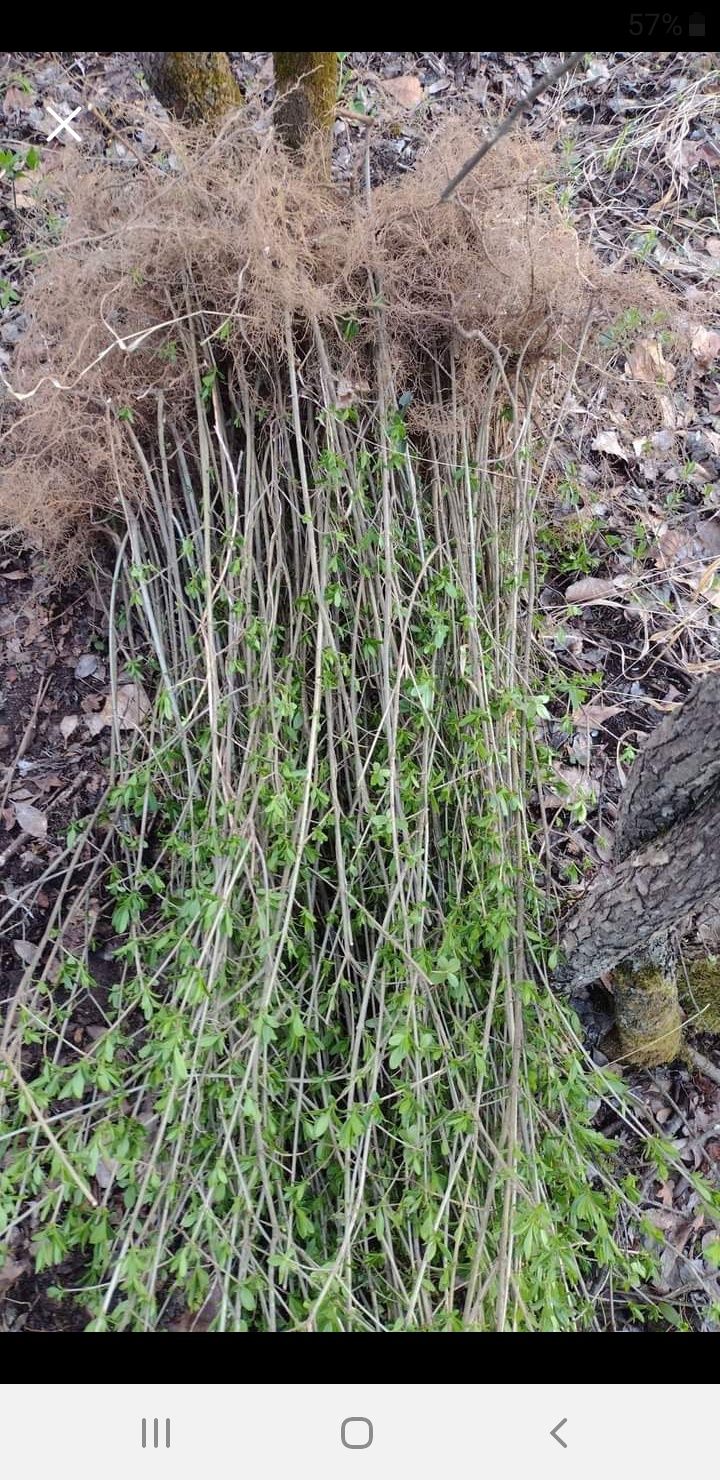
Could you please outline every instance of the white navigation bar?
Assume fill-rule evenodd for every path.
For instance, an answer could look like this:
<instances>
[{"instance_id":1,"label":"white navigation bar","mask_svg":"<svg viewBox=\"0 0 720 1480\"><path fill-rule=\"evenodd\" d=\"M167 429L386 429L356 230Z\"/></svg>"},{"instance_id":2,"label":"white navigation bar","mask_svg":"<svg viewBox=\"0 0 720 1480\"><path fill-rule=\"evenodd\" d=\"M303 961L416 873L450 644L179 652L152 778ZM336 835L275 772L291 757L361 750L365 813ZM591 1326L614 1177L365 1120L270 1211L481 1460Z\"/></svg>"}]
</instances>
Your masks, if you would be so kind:
<instances>
[{"instance_id":1,"label":"white navigation bar","mask_svg":"<svg viewBox=\"0 0 720 1480\"><path fill-rule=\"evenodd\" d=\"M312 1480L506 1480L626 1480L657 1470L662 1474L716 1472L718 1386L510 1385L205 1385L8 1385L3 1387L3 1459L6 1472L31 1480L47 1480L47 1474L81 1480L190 1480L221 1474L223 1480L306 1478ZM299 1365L313 1366L312 1340L294 1339ZM483 1361L483 1342L477 1339L478 1367ZM337 1344L337 1361L343 1365L342 1343ZM428 1358L437 1360L436 1342Z\"/></svg>"}]
</instances>

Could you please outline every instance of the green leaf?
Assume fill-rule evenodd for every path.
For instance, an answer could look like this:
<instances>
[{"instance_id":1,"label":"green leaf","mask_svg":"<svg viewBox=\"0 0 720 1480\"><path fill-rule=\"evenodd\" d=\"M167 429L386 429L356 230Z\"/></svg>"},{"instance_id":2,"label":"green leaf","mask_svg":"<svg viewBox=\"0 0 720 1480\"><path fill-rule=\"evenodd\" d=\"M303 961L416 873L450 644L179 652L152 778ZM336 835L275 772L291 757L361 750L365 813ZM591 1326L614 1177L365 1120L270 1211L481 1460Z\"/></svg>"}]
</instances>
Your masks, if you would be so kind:
<instances>
[{"instance_id":1,"label":"green leaf","mask_svg":"<svg viewBox=\"0 0 720 1480\"><path fill-rule=\"evenodd\" d=\"M720 1268L720 1238L708 1242L703 1251L705 1257L713 1267Z\"/></svg>"},{"instance_id":2,"label":"green leaf","mask_svg":"<svg viewBox=\"0 0 720 1480\"><path fill-rule=\"evenodd\" d=\"M173 1051L173 1055L172 1059L174 1072L176 1080L183 1083L188 1077L188 1068L184 1057L180 1049L176 1046Z\"/></svg>"},{"instance_id":3,"label":"green leaf","mask_svg":"<svg viewBox=\"0 0 720 1480\"><path fill-rule=\"evenodd\" d=\"M130 904L128 900L122 900L115 908L112 917L112 924L113 928L118 934L122 934L126 932L130 919Z\"/></svg>"},{"instance_id":4,"label":"green leaf","mask_svg":"<svg viewBox=\"0 0 720 1480\"><path fill-rule=\"evenodd\" d=\"M323 1112L317 1117L310 1130L310 1136L314 1139L320 1139L326 1132L330 1124L331 1120L329 1112Z\"/></svg>"}]
</instances>

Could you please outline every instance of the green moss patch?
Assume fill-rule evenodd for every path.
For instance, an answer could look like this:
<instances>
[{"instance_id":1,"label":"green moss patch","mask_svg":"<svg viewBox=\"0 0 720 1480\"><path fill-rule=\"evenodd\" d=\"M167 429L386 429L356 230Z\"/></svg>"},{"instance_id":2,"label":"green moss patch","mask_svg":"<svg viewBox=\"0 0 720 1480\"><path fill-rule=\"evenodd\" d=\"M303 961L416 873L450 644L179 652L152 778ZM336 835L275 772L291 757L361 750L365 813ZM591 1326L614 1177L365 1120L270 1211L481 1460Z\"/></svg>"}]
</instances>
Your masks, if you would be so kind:
<instances>
[{"instance_id":1,"label":"green moss patch","mask_svg":"<svg viewBox=\"0 0 720 1480\"><path fill-rule=\"evenodd\" d=\"M619 967L614 974L617 1022L622 1057L640 1067L653 1067L677 1058L682 1050L682 1018L675 979L653 965L636 969L632 965Z\"/></svg>"},{"instance_id":2,"label":"green moss patch","mask_svg":"<svg viewBox=\"0 0 720 1480\"><path fill-rule=\"evenodd\" d=\"M713 956L707 958L686 963L685 969L687 982L681 986L682 1003L687 1013L693 1020L692 1026L697 1030L720 1034L720 957Z\"/></svg>"}]
</instances>

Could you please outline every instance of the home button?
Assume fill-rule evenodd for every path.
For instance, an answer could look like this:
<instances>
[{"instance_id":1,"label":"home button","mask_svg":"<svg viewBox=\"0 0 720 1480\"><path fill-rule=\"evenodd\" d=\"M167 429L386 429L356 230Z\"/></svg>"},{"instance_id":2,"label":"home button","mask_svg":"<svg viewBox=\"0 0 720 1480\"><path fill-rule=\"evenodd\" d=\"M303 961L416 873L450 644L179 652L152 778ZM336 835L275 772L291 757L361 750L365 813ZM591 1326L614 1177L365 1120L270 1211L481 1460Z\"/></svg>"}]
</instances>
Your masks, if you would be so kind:
<instances>
[{"instance_id":1,"label":"home button","mask_svg":"<svg viewBox=\"0 0 720 1480\"><path fill-rule=\"evenodd\" d=\"M344 1419L341 1426L341 1442L344 1447L355 1450L369 1448L373 1441L373 1426L371 1421L364 1417L352 1417Z\"/></svg>"}]
</instances>

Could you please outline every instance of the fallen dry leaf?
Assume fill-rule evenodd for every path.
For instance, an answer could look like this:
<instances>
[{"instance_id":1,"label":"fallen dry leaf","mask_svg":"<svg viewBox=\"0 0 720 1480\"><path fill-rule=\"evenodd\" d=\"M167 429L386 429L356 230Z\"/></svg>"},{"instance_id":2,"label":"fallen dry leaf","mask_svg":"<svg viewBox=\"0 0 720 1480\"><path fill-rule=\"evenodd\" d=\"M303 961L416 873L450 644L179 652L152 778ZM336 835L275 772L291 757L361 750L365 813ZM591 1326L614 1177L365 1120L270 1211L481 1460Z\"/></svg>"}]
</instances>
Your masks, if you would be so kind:
<instances>
[{"instance_id":1,"label":"fallen dry leaf","mask_svg":"<svg viewBox=\"0 0 720 1480\"><path fill-rule=\"evenodd\" d=\"M21 961L26 965L30 965L34 960L37 954L37 946L31 942L23 939L18 939L13 942L14 951Z\"/></svg>"},{"instance_id":2,"label":"fallen dry leaf","mask_svg":"<svg viewBox=\"0 0 720 1480\"><path fill-rule=\"evenodd\" d=\"M18 110L27 112L34 107L36 99L35 93L24 89L11 83L6 89L3 102L3 111L6 117L10 116L12 112Z\"/></svg>"},{"instance_id":3,"label":"fallen dry leaf","mask_svg":"<svg viewBox=\"0 0 720 1480\"><path fill-rule=\"evenodd\" d=\"M28 1272L29 1264L18 1261L9 1255L0 1268L0 1295L4 1295L11 1286L21 1277Z\"/></svg>"},{"instance_id":4,"label":"fallen dry leaf","mask_svg":"<svg viewBox=\"0 0 720 1480\"><path fill-rule=\"evenodd\" d=\"M358 400L370 392L369 382L358 380L352 381L342 377L336 383L336 405L342 409L352 406Z\"/></svg>"},{"instance_id":5,"label":"fallen dry leaf","mask_svg":"<svg viewBox=\"0 0 720 1480\"><path fill-rule=\"evenodd\" d=\"M682 416L675 406L672 398L662 394L659 399L663 427L671 430L675 430L682 426Z\"/></svg>"},{"instance_id":6,"label":"fallen dry leaf","mask_svg":"<svg viewBox=\"0 0 720 1480\"><path fill-rule=\"evenodd\" d=\"M139 727L150 711L150 700L141 685L132 683L120 686L117 691L117 709L113 710L112 695L108 695L101 710L86 716L86 724L91 735L97 735L106 727L112 725L115 718L121 729L134 729Z\"/></svg>"},{"instance_id":7,"label":"fallen dry leaf","mask_svg":"<svg viewBox=\"0 0 720 1480\"><path fill-rule=\"evenodd\" d=\"M720 555L720 523L714 518L700 520L691 528L686 521L682 527L671 527L662 521L656 528L656 542L654 547L655 565L658 570L673 570L676 576L682 575L692 588L699 591L714 605L718 605L718 587L717 566Z\"/></svg>"},{"instance_id":8,"label":"fallen dry leaf","mask_svg":"<svg viewBox=\"0 0 720 1480\"><path fill-rule=\"evenodd\" d=\"M720 609L720 578L717 567L719 562L715 561L697 578L693 578L690 582L691 588L704 597L706 601L716 609Z\"/></svg>"},{"instance_id":9,"label":"fallen dry leaf","mask_svg":"<svg viewBox=\"0 0 720 1480\"><path fill-rule=\"evenodd\" d=\"M76 678L80 679L84 679L94 674L97 670L99 661L97 656L93 654L84 654L79 659L75 667L74 673Z\"/></svg>"},{"instance_id":10,"label":"fallen dry leaf","mask_svg":"<svg viewBox=\"0 0 720 1480\"><path fill-rule=\"evenodd\" d=\"M713 144L711 140L698 140L684 139L678 151L678 160L682 182L687 185L688 171L694 169L698 163L703 162L711 168L717 168L720 163L720 152Z\"/></svg>"},{"instance_id":11,"label":"fallen dry leaf","mask_svg":"<svg viewBox=\"0 0 720 1480\"><path fill-rule=\"evenodd\" d=\"M612 580L592 577L587 577L571 585L565 592L565 602L572 603L601 600L616 595L616 588Z\"/></svg>"},{"instance_id":12,"label":"fallen dry leaf","mask_svg":"<svg viewBox=\"0 0 720 1480\"><path fill-rule=\"evenodd\" d=\"M63 717L60 722L59 727L61 734L66 741L78 726L80 717L76 714L70 714Z\"/></svg>"},{"instance_id":13,"label":"fallen dry leaf","mask_svg":"<svg viewBox=\"0 0 720 1480\"><path fill-rule=\"evenodd\" d=\"M63 785L63 779L57 773L51 772L34 778L34 784L38 792L46 792L55 790Z\"/></svg>"},{"instance_id":14,"label":"fallen dry leaf","mask_svg":"<svg viewBox=\"0 0 720 1480\"><path fill-rule=\"evenodd\" d=\"M415 75L409 74L392 79L385 80L383 84L384 88L398 104L407 109L414 109L423 99L424 95L422 85Z\"/></svg>"},{"instance_id":15,"label":"fallen dry leaf","mask_svg":"<svg viewBox=\"0 0 720 1480\"><path fill-rule=\"evenodd\" d=\"M648 482L654 482L667 463L668 457L673 453L676 439L675 433L667 428L663 428L645 436L633 439L633 448L643 478Z\"/></svg>"},{"instance_id":16,"label":"fallen dry leaf","mask_svg":"<svg viewBox=\"0 0 720 1480\"><path fill-rule=\"evenodd\" d=\"M103 707L100 711L86 714L85 722L90 735L95 736L99 735L105 727L112 727L113 719L113 711L111 698L107 696Z\"/></svg>"},{"instance_id":17,"label":"fallen dry leaf","mask_svg":"<svg viewBox=\"0 0 720 1480\"><path fill-rule=\"evenodd\" d=\"M575 726L586 726L592 730L600 728L606 720L622 711L623 705L598 705L586 704L574 710L572 714L572 721Z\"/></svg>"},{"instance_id":18,"label":"fallen dry leaf","mask_svg":"<svg viewBox=\"0 0 720 1480\"><path fill-rule=\"evenodd\" d=\"M15 188L13 200L13 205L16 210L21 210L33 208L36 204L35 196L29 191Z\"/></svg>"},{"instance_id":19,"label":"fallen dry leaf","mask_svg":"<svg viewBox=\"0 0 720 1480\"><path fill-rule=\"evenodd\" d=\"M715 456L720 457L720 433L715 432L709 428L703 428L702 434Z\"/></svg>"},{"instance_id":20,"label":"fallen dry leaf","mask_svg":"<svg viewBox=\"0 0 720 1480\"><path fill-rule=\"evenodd\" d=\"M697 546L691 530L671 527L663 523L657 531L656 553L655 562L657 569L666 570L697 557Z\"/></svg>"},{"instance_id":21,"label":"fallen dry leaf","mask_svg":"<svg viewBox=\"0 0 720 1480\"><path fill-rule=\"evenodd\" d=\"M625 461L629 461L629 455L622 447L618 438L617 432L612 429L605 429L598 434L591 444L593 449L621 459Z\"/></svg>"},{"instance_id":22,"label":"fallen dry leaf","mask_svg":"<svg viewBox=\"0 0 720 1480\"><path fill-rule=\"evenodd\" d=\"M10 794L10 798L12 802L21 802L28 801L35 795L34 791L24 786L20 785L13 788ZM19 769L21 762L18 762L18 769Z\"/></svg>"},{"instance_id":23,"label":"fallen dry leaf","mask_svg":"<svg viewBox=\"0 0 720 1480\"><path fill-rule=\"evenodd\" d=\"M590 729L586 727L580 727L576 731L568 747L568 754L576 766L588 766L592 753L592 741Z\"/></svg>"},{"instance_id":24,"label":"fallen dry leaf","mask_svg":"<svg viewBox=\"0 0 720 1480\"><path fill-rule=\"evenodd\" d=\"M44 839L47 834L47 820L45 814L28 802L19 802L14 805L15 819L20 829L36 839Z\"/></svg>"},{"instance_id":25,"label":"fallen dry leaf","mask_svg":"<svg viewBox=\"0 0 720 1480\"><path fill-rule=\"evenodd\" d=\"M638 342L626 361L625 372L632 379L652 385L670 385L676 376L676 367L664 359L662 343L658 340L644 339Z\"/></svg>"},{"instance_id":26,"label":"fallen dry leaf","mask_svg":"<svg viewBox=\"0 0 720 1480\"><path fill-rule=\"evenodd\" d=\"M591 62L585 73L586 80L591 82L598 81L608 81L611 75L610 70L606 62L598 59Z\"/></svg>"},{"instance_id":27,"label":"fallen dry leaf","mask_svg":"<svg viewBox=\"0 0 720 1480\"><path fill-rule=\"evenodd\" d=\"M675 193L674 185L671 185L662 197L647 207L647 215L653 215L661 213L674 197Z\"/></svg>"},{"instance_id":28,"label":"fallen dry leaf","mask_svg":"<svg viewBox=\"0 0 720 1480\"><path fill-rule=\"evenodd\" d=\"M556 778L560 784L557 790L543 791L543 801L547 810L555 810L571 807L575 802L583 801L590 810L597 804L598 796L597 783L588 777L584 770L571 766L557 763L552 767Z\"/></svg>"},{"instance_id":29,"label":"fallen dry leaf","mask_svg":"<svg viewBox=\"0 0 720 1480\"><path fill-rule=\"evenodd\" d=\"M716 559L720 554L720 520L715 517L697 522L696 534L704 555L711 559Z\"/></svg>"},{"instance_id":30,"label":"fallen dry leaf","mask_svg":"<svg viewBox=\"0 0 720 1480\"><path fill-rule=\"evenodd\" d=\"M720 353L720 333L713 330L700 327L694 332L691 343L692 352L694 357L702 369L709 370L711 366Z\"/></svg>"},{"instance_id":31,"label":"fallen dry leaf","mask_svg":"<svg viewBox=\"0 0 720 1480\"><path fill-rule=\"evenodd\" d=\"M120 727L124 729L138 728L143 720L150 712L151 706L149 698L141 685L137 684L127 684L119 687L117 694L117 716Z\"/></svg>"}]
</instances>

